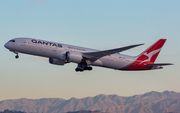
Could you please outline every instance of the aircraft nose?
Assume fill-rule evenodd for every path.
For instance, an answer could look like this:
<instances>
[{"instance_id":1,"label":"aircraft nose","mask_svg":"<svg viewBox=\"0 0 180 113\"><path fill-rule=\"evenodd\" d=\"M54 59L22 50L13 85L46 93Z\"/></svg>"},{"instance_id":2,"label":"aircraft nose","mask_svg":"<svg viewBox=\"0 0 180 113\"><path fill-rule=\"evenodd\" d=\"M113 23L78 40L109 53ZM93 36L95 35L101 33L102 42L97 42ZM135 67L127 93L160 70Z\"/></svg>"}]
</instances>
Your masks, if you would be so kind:
<instances>
[{"instance_id":1,"label":"aircraft nose","mask_svg":"<svg viewBox=\"0 0 180 113\"><path fill-rule=\"evenodd\" d=\"M6 48L8 48L8 43L7 43L3 46Z\"/></svg>"}]
</instances>

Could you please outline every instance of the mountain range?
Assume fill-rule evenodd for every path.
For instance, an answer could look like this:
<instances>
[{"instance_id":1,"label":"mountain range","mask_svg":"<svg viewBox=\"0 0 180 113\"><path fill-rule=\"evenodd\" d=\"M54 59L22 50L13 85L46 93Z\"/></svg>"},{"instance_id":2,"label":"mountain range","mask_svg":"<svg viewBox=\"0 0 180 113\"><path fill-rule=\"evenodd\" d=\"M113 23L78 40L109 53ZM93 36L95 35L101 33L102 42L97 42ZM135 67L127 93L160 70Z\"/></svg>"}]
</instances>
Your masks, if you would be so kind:
<instances>
[{"instance_id":1,"label":"mountain range","mask_svg":"<svg viewBox=\"0 0 180 113\"><path fill-rule=\"evenodd\" d=\"M0 101L0 111L2 111L6 109L12 110L21 111L29 113L62 113L81 110L90 110L94 111L98 110L102 112L109 113L167 113L171 112L176 113L180 113L180 93L172 91L168 91L160 92L153 91L144 94L131 96L130 97L126 97L115 95L107 95L101 94L94 97L88 97L80 99L74 98L67 100L59 98L53 98L33 99L28 99L24 98L20 99L8 100Z\"/></svg>"}]
</instances>

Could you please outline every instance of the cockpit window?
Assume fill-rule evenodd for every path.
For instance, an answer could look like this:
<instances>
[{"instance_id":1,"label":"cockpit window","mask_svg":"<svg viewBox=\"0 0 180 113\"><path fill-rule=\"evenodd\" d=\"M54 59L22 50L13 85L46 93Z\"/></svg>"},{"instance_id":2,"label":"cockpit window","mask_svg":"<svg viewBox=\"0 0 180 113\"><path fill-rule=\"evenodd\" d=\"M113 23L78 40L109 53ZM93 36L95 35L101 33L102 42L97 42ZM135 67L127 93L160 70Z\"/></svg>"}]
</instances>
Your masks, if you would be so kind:
<instances>
[{"instance_id":1,"label":"cockpit window","mask_svg":"<svg viewBox=\"0 0 180 113\"><path fill-rule=\"evenodd\" d=\"M15 42L15 40L11 40L8 42Z\"/></svg>"}]
</instances>

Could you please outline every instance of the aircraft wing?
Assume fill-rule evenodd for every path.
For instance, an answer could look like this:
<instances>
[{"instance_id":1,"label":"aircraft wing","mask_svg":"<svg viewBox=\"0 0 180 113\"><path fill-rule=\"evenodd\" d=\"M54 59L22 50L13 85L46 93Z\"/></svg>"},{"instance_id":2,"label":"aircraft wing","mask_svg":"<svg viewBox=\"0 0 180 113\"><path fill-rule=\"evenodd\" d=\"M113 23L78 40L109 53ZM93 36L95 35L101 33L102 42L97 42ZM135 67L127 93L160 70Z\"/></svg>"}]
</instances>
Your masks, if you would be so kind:
<instances>
[{"instance_id":1,"label":"aircraft wing","mask_svg":"<svg viewBox=\"0 0 180 113\"><path fill-rule=\"evenodd\" d=\"M91 52L87 52L83 53L83 57L87 58L91 61L94 61L102 57L116 53L118 53L132 48L143 45L144 44L138 44L136 45L132 45L124 47L114 49L101 51Z\"/></svg>"}]
</instances>

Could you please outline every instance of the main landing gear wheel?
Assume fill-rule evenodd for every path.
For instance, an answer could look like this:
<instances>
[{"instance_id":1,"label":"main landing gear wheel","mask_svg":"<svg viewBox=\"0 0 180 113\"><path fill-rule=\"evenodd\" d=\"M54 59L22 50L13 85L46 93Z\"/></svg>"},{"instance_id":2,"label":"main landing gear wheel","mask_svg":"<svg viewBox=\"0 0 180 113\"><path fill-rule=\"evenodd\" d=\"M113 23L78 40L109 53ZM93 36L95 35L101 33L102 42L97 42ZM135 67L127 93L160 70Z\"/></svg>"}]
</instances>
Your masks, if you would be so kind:
<instances>
[{"instance_id":1,"label":"main landing gear wheel","mask_svg":"<svg viewBox=\"0 0 180 113\"><path fill-rule=\"evenodd\" d=\"M81 72L85 70L77 68L75 70L76 72L80 71Z\"/></svg>"},{"instance_id":2,"label":"main landing gear wheel","mask_svg":"<svg viewBox=\"0 0 180 113\"><path fill-rule=\"evenodd\" d=\"M90 70L88 71L92 70L92 67L84 67L84 70Z\"/></svg>"},{"instance_id":3,"label":"main landing gear wheel","mask_svg":"<svg viewBox=\"0 0 180 113\"><path fill-rule=\"evenodd\" d=\"M92 69L92 67L88 67L88 70L91 71Z\"/></svg>"},{"instance_id":4,"label":"main landing gear wheel","mask_svg":"<svg viewBox=\"0 0 180 113\"><path fill-rule=\"evenodd\" d=\"M80 72L78 71L83 72L84 70L88 70L88 71L92 70L92 67L84 67L84 69L78 68L75 69L76 72Z\"/></svg>"}]
</instances>

